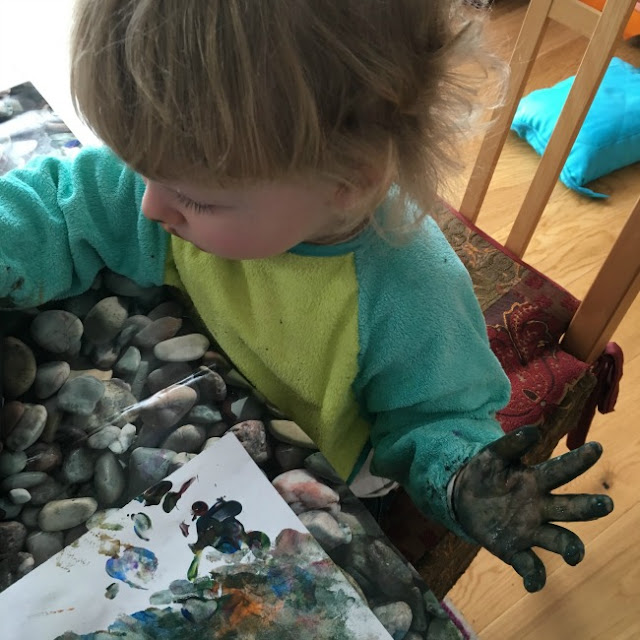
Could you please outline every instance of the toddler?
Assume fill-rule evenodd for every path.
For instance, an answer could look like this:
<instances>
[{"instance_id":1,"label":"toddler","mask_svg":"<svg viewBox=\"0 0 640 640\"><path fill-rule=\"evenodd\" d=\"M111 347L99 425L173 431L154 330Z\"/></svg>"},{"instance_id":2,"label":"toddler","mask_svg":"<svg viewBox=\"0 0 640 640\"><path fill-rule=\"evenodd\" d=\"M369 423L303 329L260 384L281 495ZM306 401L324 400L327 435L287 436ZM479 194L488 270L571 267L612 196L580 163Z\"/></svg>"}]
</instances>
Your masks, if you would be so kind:
<instances>
[{"instance_id":1,"label":"toddler","mask_svg":"<svg viewBox=\"0 0 640 640\"><path fill-rule=\"evenodd\" d=\"M45 157L0 179L0 307L28 307L83 292L104 265L142 285L170 284L182 288L229 359L271 403L297 422L360 496L381 495L400 483L423 512L485 547L513 566L531 592L544 586L545 570L531 546L550 548L572 565L580 561L585 549L577 535L548 521L594 519L612 511L607 496L552 497L548 492L591 467L602 451L595 442L535 468L523 467L519 458L537 439L536 428L526 428L504 437L494 414L509 401L509 382L489 347L485 325L466 270L428 215L445 170L454 162L456 137L470 117L473 94L453 66L481 54L473 45L474 25L458 25L461 9L454 0L82 0L78 3L72 50L72 89L77 108L107 147L82 151L72 162Z\"/></svg>"}]
</instances>

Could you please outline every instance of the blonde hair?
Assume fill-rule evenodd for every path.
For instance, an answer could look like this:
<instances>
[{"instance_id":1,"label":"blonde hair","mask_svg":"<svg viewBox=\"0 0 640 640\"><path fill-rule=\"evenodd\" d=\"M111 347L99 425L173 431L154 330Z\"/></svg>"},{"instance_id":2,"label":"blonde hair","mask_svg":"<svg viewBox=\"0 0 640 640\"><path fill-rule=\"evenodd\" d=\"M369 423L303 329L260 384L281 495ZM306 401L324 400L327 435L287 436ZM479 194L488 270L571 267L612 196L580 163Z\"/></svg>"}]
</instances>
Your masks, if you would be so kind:
<instances>
[{"instance_id":1,"label":"blonde hair","mask_svg":"<svg viewBox=\"0 0 640 640\"><path fill-rule=\"evenodd\" d=\"M459 0L157 0L80 0L77 5L72 48L72 89L76 107L95 132L134 170L152 179L207 184L275 179L293 174L318 174L356 185L368 167L383 175L374 198L378 204L391 181L397 186L395 201L401 211L412 210L416 219L428 212L447 173L457 164L456 147L460 134L467 130L475 106L474 83L457 71L459 64L480 56L476 43L478 31L471 21L461 25ZM386 226L403 226L387 218Z\"/></svg>"}]
</instances>

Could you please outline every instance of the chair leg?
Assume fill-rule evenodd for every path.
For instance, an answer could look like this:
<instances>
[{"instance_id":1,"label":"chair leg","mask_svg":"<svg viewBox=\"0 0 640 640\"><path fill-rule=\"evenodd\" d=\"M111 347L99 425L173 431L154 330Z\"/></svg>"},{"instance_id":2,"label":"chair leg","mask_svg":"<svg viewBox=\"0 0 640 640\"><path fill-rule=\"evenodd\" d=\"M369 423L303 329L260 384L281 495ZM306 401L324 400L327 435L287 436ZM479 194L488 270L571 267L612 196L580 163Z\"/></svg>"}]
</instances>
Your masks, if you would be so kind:
<instances>
[{"instance_id":1,"label":"chair leg","mask_svg":"<svg viewBox=\"0 0 640 640\"><path fill-rule=\"evenodd\" d=\"M592 363L600 355L640 290L640 199L639 199L613 247L567 329L562 345L565 350L584 362Z\"/></svg>"},{"instance_id":2,"label":"chair leg","mask_svg":"<svg viewBox=\"0 0 640 640\"><path fill-rule=\"evenodd\" d=\"M553 133L506 242L506 247L517 256L522 257L528 245L585 118L612 56L614 48L635 6L636 0L609 0L605 6L583 59L579 70Z\"/></svg>"},{"instance_id":3,"label":"chair leg","mask_svg":"<svg viewBox=\"0 0 640 640\"><path fill-rule=\"evenodd\" d=\"M509 133L509 129L538 52L548 20L548 16L553 0L533 0L529 6L509 64L511 72L509 86L504 105L496 109L492 114L497 116L484 138L465 192L459 211L471 222L475 222L487 192L496 165Z\"/></svg>"}]
</instances>

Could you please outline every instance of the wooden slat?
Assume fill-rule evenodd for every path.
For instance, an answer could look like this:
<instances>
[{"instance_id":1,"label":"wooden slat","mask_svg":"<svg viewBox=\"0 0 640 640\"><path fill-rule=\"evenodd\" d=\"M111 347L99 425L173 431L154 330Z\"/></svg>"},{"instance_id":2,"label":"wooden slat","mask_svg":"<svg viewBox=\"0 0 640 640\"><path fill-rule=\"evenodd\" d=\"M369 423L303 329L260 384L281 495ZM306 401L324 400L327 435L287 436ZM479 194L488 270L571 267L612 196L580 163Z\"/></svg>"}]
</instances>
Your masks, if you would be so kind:
<instances>
[{"instance_id":1,"label":"wooden slat","mask_svg":"<svg viewBox=\"0 0 640 640\"><path fill-rule=\"evenodd\" d=\"M550 10L549 17L561 23L570 27L575 31L580 33L588 38L591 38L600 17L600 12L596 9L583 3L579 0L555 0Z\"/></svg>"},{"instance_id":2,"label":"wooden slat","mask_svg":"<svg viewBox=\"0 0 640 640\"><path fill-rule=\"evenodd\" d=\"M519 257L523 255L531 239L546 204L557 181L567 157L573 145L611 58L613 50L635 6L636 0L609 0L606 4L580 66L579 70L557 124L507 240L506 247Z\"/></svg>"},{"instance_id":3,"label":"wooden slat","mask_svg":"<svg viewBox=\"0 0 640 640\"><path fill-rule=\"evenodd\" d=\"M573 319L565 335L562 345L564 349L583 361L592 362L600 355L640 290L640 199L639 199L613 247Z\"/></svg>"},{"instance_id":4,"label":"wooden slat","mask_svg":"<svg viewBox=\"0 0 640 640\"><path fill-rule=\"evenodd\" d=\"M485 137L481 146L460 207L460 212L470 221L475 222L485 197L496 165L508 135L511 123L537 55L547 22L548 14L554 0L541 0L530 3L516 43L515 48L510 60L511 77L504 105L496 109L492 115L495 119Z\"/></svg>"}]
</instances>

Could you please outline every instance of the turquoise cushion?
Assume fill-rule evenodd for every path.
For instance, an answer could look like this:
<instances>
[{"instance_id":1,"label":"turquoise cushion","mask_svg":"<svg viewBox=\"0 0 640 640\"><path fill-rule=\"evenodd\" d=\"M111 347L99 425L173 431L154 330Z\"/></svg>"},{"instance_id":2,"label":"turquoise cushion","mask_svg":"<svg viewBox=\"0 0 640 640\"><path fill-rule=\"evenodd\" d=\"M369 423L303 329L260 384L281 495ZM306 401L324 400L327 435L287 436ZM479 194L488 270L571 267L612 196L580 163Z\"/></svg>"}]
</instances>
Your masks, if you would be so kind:
<instances>
[{"instance_id":1,"label":"turquoise cushion","mask_svg":"<svg viewBox=\"0 0 640 640\"><path fill-rule=\"evenodd\" d=\"M608 197L584 187L589 182L625 166L640 161L640 70L618 58L613 58L607 71L579 134L562 171L560 178L565 185L583 194L596 198ZM511 128L540 154L544 152L573 83L573 76L549 88L535 91L521 100Z\"/></svg>"}]
</instances>

